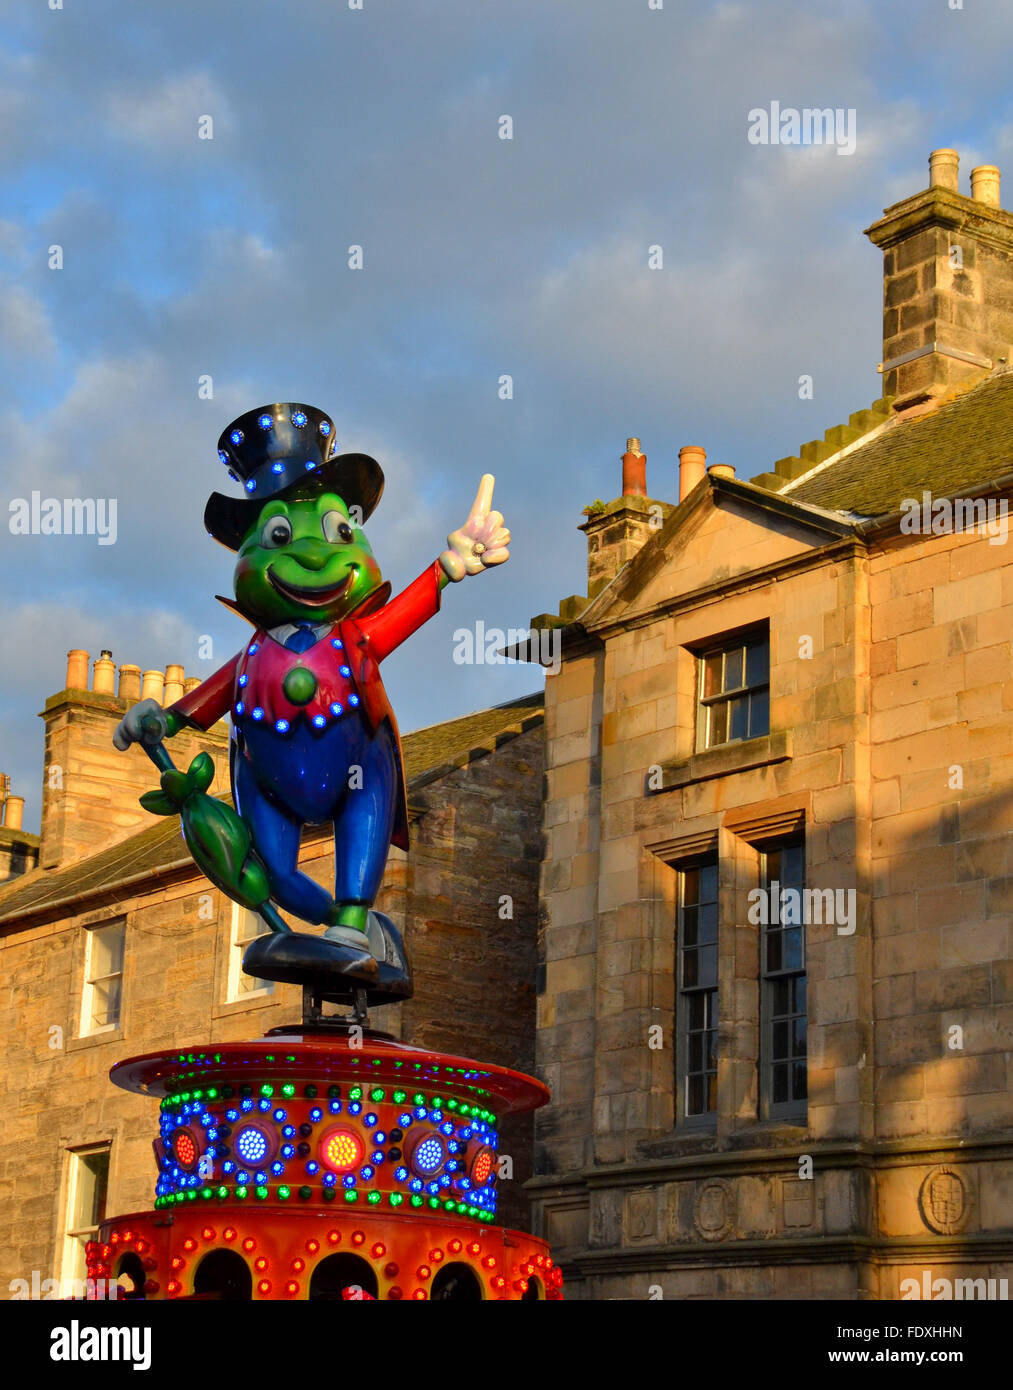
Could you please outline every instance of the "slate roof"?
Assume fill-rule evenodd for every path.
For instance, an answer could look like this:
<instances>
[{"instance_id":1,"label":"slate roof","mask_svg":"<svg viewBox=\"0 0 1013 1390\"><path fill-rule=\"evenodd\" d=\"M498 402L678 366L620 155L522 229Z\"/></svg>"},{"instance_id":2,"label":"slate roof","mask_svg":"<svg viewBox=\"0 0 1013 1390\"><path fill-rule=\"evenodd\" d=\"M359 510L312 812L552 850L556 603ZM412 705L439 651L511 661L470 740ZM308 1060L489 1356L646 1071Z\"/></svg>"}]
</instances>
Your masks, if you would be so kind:
<instances>
[{"instance_id":1,"label":"slate roof","mask_svg":"<svg viewBox=\"0 0 1013 1390\"><path fill-rule=\"evenodd\" d=\"M786 498L861 517L879 516L895 511L905 498L920 498L924 489L937 498L972 489L1013 472L1013 371L1000 369L975 385L956 392L929 413L908 419L897 417L873 439L819 466L778 490Z\"/></svg>"},{"instance_id":2,"label":"slate roof","mask_svg":"<svg viewBox=\"0 0 1013 1390\"><path fill-rule=\"evenodd\" d=\"M157 819L152 825L105 850L57 870L35 870L0 887L0 926L9 925L25 914L71 903L88 894L118 888L193 864L181 837L177 816ZM402 740L408 794L481 757L544 720L544 693L537 693L406 734Z\"/></svg>"}]
</instances>

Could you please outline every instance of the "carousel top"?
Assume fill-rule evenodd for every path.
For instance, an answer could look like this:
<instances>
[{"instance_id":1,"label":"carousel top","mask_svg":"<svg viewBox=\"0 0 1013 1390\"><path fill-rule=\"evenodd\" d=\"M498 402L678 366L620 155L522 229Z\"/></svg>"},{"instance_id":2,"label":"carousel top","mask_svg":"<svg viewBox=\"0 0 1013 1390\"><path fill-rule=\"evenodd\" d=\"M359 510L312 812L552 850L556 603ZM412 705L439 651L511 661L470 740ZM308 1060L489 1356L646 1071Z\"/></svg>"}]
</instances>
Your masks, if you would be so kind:
<instances>
[{"instance_id":1,"label":"carousel top","mask_svg":"<svg viewBox=\"0 0 1013 1390\"><path fill-rule=\"evenodd\" d=\"M357 1079L374 1087L381 1081L416 1091L420 1086L489 1113L490 1123L503 1116L541 1108L549 1099L549 1091L541 1081L514 1070L406 1044L386 1034L349 1024L346 1028L315 1032L289 1028L273 1030L260 1040L212 1044L143 1055L118 1062L110 1071L111 1079L122 1088L172 1100L189 1091L199 1099L217 1084L240 1086L249 1081L277 1080L282 1091L287 1080L305 1082Z\"/></svg>"},{"instance_id":2,"label":"carousel top","mask_svg":"<svg viewBox=\"0 0 1013 1390\"><path fill-rule=\"evenodd\" d=\"M213 1044L126 1059L111 1070L112 1079L123 1088L161 1097L155 1208L198 1202L321 1209L339 1200L431 1219L433 1213L490 1222L495 1221L499 1118L543 1105L549 1094L540 1081L509 1069L416 1047L353 1025L316 1032L280 1029L251 1042Z\"/></svg>"}]
</instances>

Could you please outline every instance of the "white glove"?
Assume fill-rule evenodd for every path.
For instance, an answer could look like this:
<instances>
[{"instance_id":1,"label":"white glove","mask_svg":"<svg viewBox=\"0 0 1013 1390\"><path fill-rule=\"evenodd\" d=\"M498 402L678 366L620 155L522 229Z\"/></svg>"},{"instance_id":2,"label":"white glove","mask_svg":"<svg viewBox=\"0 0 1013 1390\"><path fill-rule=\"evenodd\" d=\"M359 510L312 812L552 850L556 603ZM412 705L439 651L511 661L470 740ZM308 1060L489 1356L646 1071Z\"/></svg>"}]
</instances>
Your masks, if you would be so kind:
<instances>
[{"instance_id":1,"label":"white glove","mask_svg":"<svg viewBox=\"0 0 1013 1390\"><path fill-rule=\"evenodd\" d=\"M448 535L448 549L439 556L439 563L451 581L457 582L467 575L477 574L487 567L503 563L509 559L510 532L504 526L501 512L490 510L495 480L493 475L485 474L481 479L475 500L464 526Z\"/></svg>"},{"instance_id":2,"label":"white glove","mask_svg":"<svg viewBox=\"0 0 1013 1390\"><path fill-rule=\"evenodd\" d=\"M116 748L125 752L132 743L141 743L150 747L154 746L165 738L168 728L168 724L164 710L153 698L147 698L132 706L126 713L114 732L113 741ZM149 718L155 718L159 724L160 730L158 737L153 737L142 728L143 722Z\"/></svg>"}]
</instances>

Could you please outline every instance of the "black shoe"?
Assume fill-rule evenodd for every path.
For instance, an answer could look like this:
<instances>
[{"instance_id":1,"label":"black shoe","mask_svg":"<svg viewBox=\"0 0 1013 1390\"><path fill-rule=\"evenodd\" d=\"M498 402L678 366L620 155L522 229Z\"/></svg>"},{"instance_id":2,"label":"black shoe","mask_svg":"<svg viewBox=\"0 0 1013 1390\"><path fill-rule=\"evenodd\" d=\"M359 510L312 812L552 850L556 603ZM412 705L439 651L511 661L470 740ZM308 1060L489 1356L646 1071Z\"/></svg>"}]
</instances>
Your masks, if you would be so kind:
<instances>
[{"instance_id":1,"label":"black shoe","mask_svg":"<svg viewBox=\"0 0 1013 1390\"><path fill-rule=\"evenodd\" d=\"M379 967L364 938L362 948L299 933L272 933L257 938L247 947L243 960L243 972L260 979L310 986L325 996L338 991L344 998L355 986L366 987L378 983Z\"/></svg>"},{"instance_id":2,"label":"black shoe","mask_svg":"<svg viewBox=\"0 0 1013 1390\"><path fill-rule=\"evenodd\" d=\"M369 991L368 1000L369 1006L412 997L413 991L413 977L410 961L400 931L392 920L384 914L370 910L368 915L367 934L370 948L379 965L377 983Z\"/></svg>"}]
</instances>

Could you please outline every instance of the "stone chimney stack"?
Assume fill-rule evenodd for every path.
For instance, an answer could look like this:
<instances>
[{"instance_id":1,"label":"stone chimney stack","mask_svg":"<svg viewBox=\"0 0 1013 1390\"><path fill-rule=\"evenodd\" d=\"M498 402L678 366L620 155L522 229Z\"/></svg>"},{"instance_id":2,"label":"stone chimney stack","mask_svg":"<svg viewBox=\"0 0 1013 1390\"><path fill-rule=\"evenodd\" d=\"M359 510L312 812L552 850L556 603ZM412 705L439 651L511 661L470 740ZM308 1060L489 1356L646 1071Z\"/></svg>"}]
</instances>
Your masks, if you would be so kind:
<instances>
[{"instance_id":1,"label":"stone chimney stack","mask_svg":"<svg viewBox=\"0 0 1013 1390\"><path fill-rule=\"evenodd\" d=\"M0 774L0 787L3 797L0 831L0 883L4 883L36 867L39 851L39 836L26 832L23 828L24 797L11 794L9 787L9 777Z\"/></svg>"},{"instance_id":2,"label":"stone chimney stack","mask_svg":"<svg viewBox=\"0 0 1013 1390\"><path fill-rule=\"evenodd\" d=\"M94 662L92 678L89 682L89 652L77 648L68 654L65 690L47 699L42 716L45 723L45 741L41 843L37 850L40 867L55 868L108 847L156 821L137 802L141 794L158 786L158 770L137 746L124 753L113 748L112 733L128 707L142 697L141 668L128 664L120 665L118 694L115 688L116 668L111 651L103 650ZM174 763L184 770L200 750L207 749L217 765L212 793L228 789L227 726L221 722L205 734L187 730L179 734L169 746ZM187 680L180 665L169 665L165 671L144 672L143 694L162 700L163 691L173 697L196 679Z\"/></svg>"},{"instance_id":3,"label":"stone chimney stack","mask_svg":"<svg viewBox=\"0 0 1013 1390\"><path fill-rule=\"evenodd\" d=\"M971 171L971 197L959 193L959 155L952 149L931 152L929 188L888 208L865 233L884 253L883 396L892 397L895 411L930 403L962 382L984 374L1013 350L1013 215L1000 207L999 170L994 166L980 166Z\"/></svg>"},{"instance_id":4,"label":"stone chimney stack","mask_svg":"<svg viewBox=\"0 0 1013 1390\"><path fill-rule=\"evenodd\" d=\"M653 501L647 495L646 458L638 438L630 437L622 461L622 496L606 504L596 503L585 509L588 519L579 527L586 533L588 548L588 597L593 598L608 584L673 510L672 504Z\"/></svg>"}]
</instances>

